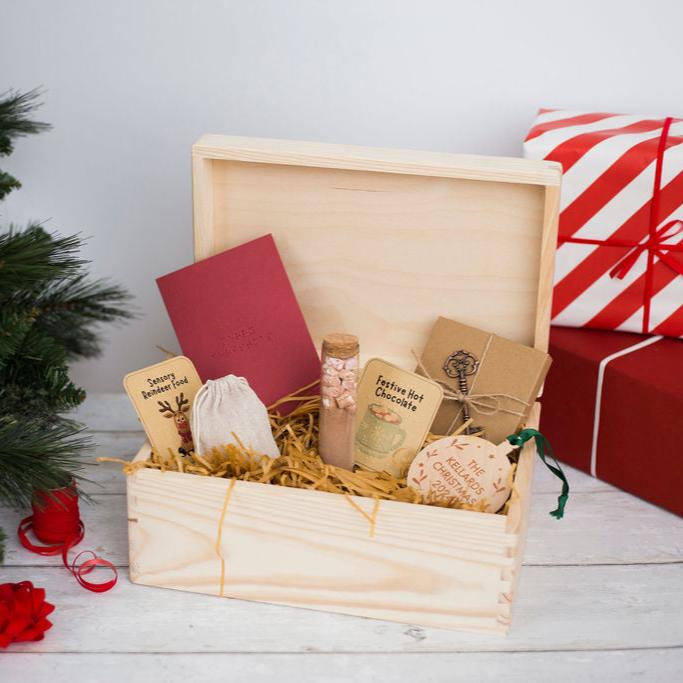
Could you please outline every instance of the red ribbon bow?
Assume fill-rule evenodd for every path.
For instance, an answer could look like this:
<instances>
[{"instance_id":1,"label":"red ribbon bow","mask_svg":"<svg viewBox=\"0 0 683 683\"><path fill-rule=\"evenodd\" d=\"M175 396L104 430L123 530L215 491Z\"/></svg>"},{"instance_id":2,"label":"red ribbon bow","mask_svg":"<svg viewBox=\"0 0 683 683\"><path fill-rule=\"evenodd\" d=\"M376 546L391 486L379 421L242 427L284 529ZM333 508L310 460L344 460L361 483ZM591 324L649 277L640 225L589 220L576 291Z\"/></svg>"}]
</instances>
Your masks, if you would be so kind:
<instances>
[{"instance_id":1,"label":"red ribbon bow","mask_svg":"<svg viewBox=\"0 0 683 683\"><path fill-rule=\"evenodd\" d=\"M13 642L25 642L43 640L44 632L53 626L46 617L56 608L45 600L45 589L37 588L29 581L23 581L19 583L10 583L0 584L0 648L6 648Z\"/></svg>"},{"instance_id":2,"label":"red ribbon bow","mask_svg":"<svg viewBox=\"0 0 683 683\"><path fill-rule=\"evenodd\" d=\"M610 270L610 277L619 279L623 279L628 273L636 262L641 254L647 250L680 275L683 275L683 264L672 258L665 252L670 251L683 251L683 245L666 245L665 242L683 232L683 220L673 220L661 226L647 241L632 246L632 249ZM607 244L616 245L608 240Z\"/></svg>"}]
</instances>

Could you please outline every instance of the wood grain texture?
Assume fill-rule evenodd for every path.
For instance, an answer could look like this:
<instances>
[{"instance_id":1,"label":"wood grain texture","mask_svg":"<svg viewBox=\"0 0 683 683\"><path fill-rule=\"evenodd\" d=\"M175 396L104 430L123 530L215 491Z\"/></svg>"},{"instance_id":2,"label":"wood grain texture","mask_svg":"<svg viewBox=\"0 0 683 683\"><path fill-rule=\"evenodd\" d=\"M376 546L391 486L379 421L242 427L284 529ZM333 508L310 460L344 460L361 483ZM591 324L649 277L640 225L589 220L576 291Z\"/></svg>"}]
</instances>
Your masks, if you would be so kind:
<instances>
[{"instance_id":1,"label":"wood grain texture","mask_svg":"<svg viewBox=\"0 0 683 683\"><path fill-rule=\"evenodd\" d=\"M7 568L0 573L4 580L15 582L30 578L45 588L51 601L58 606L51 618L55 626L43 642L13 644L14 652L148 652L153 653L246 652L314 653L337 652L362 653L413 652L427 653L460 652L580 651L643 648L679 648L683 646L683 564L648 566L526 567L522 574L514 622L507 638L423 627L235 599L225 599L184 591L160 590L130 583L124 573L115 590L97 597L83 591L61 568L44 568L29 574L25 568Z\"/></svg>"},{"instance_id":2,"label":"wood grain texture","mask_svg":"<svg viewBox=\"0 0 683 683\"><path fill-rule=\"evenodd\" d=\"M43 641L14 646L0 655L0 679L11 681L75 681L96 671L97 681L201 680L296 681L308 678L330 680L452 680L460 677L481 680L546 680L550 673L554 681L677 680L683 667L681 583L683 520L569 467L565 468L573 488L566 518L559 522L547 516L557 497L556 481L540 465L535 470L526 564L522 576L511 634L504 639L236 600L132 585L123 571L118 585L111 593L95 596L79 588L62 567L48 566L54 561L16 548L10 566L0 567L0 582L29 579L46 588L49 600L58 606L51 618L55 625ZM81 548L94 547L107 557L125 565L127 553L125 497L120 494L123 477L115 466L100 466L92 475L105 486L96 506L83 506L87 537ZM136 451L143 434L94 433L99 448L93 455ZM105 422L118 402L114 395L89 397L88 416L97 424ZM21 515L0 508L0 524L10 533Z\"/></svg>"},{"instance_id":3,"label":"wood grain texture","mask_svg":"<svg viewBox=\"0 0 683 683\"><path fill-rule=\"evenodd\" d=\"M515 599L520 577L520 572L524 557L528 524L532 495L533 475L536 458L535 445L530 442L521 450L515 475L508 513L506 517L506 529L508 533L516 535L518 539L516 546L506 550L507 555L513 560L512 566L505 568L502 574L502 579L510 581L510 590L499 595L499 602L503 604L512 605ZM540 416L540 407L538 403L533 406L528 422L528 426L537 428ZM511 621L511 614L502 614L497 618L501 624L509 628Z\"/></svg>"},{"instance_id":4,"label":"wood grain texture","mask_svg":"<svg viewBox=\"0 0 683 683\"><path fill-rule=\"evenodd\" d=\"M547 513L556 507L558 490L555 483L555 490L547 493L539 492L539 486L534 486L523 572L530 566L649 564L683 563L683 519L616 489L605 491L572 491L566 517L558 522ZM81 504L81 513L86 526L86 537L79 549L95 548L119 567L128 566L128 539L125 496L118 493L125 484L125 478L115 465L93 469L108 472L113 476L101 479L106 492L96 494L94 505ZM34 567L38 563L60 567L60 558L40 558L22 549L12 531L25 514L0 508L0 524L8 533L6 566Z\"/></svg>"},{"instance_id":5,"label":"wood grain texture","mask_svg":"<svg viewBox=\"0 0 683 683\"><path fill-rule=\"evenodd\" d=\"M217 252L272 232L316 345L330 329L352 330L361 340L361 358L381 357L405 369L415 367L411 349L421 350L436 319L440 315L492 331L519 342L533 344L538 287L538 267L544 191L538 186L480 183L474 181L310 168L216 162L214 173L215 212L210 232Z\"/></svg>"},{"instance_id":6,"label":"wood grain texture","mask_svg":"<svg viewBox=\"0 0 683 683\"><path fill-rule=\"evenodd\" d=\"M346 496L238 481L232 491L222 528L221 553L226 563L223 595L433 626L497 630L498 617L508 617L509 604L499 601L499 595L510 591L510 581L502 579L502 571L515 563L507 551L516 545L516 535L505 530L506 516L381 501L373 535L368 519L352 506ZM220 595L221 562L215 547L229 480L143 469L128 479L128 506L131 579L137 583ZM353 502L369 516L375 503L370 499L353 496Z\"/></svg>"},{"instance_id":7,"label":"wood grain texture","mask_svg":"<svg viewBox=\"0 0 683 683\"><path fill-rule=\"evenodd\" d=\"M476 680L480 683L492 682L527 683L545 678L551 671L553 683L604 683L610 681L676 680L683 668L683 648L662 649L649 649L601 651L475 653L446 653L308 654L223 654L203 653L183 654L79 653L41 654L15 653L2 659L3 673L11 680L33 683L73 680L73 672L97 669L97 683L112 683L160 680L169 683L197 680L203 683L270 683L274 681L324 681L328 683L373 683L380 680L384 683L401 683L412 680L433 683L451 683L455 680Z\"/></svg>"},{"instance_id":8,"label":"wood grain texture","mask_svg":"<svg viewBox=\"0 0 683 683\"><path fill-rule=\"evenodd\" d=\"M445 315L542 349L547 343L547 330L537 323L539 301L546 307L552 282L552 267L544 262L553 258L553 251L542 244L552 242L556 219L558 194L546 190L559 187L560 171L555 164L525 167L520 159L500 159L253 139L206 136L192 150L200 170L194 184L201 203L212 197L212 209L195 211L196 258L203 258L267 233L273 234L316 343L331 329L351 329L361 337L363 358L378 356L407 369L415 366L410 351L421 348L437 315ZM212 161L210 167L199 165L201 159ZM208 181L211 192L202 189Z\"/></svg>"},{"instance_id":9,"label":"wood grain texture","mask_svg":"<svg viewBox=\"0 0 683 683\"><path fill-rule=\"evenodd\" d=\"M544 215L543 219L544 227L539 257L539 285L537 299L537 305L536 324L534 336L537 347L547 351L548 346L551 317L555 262L555 253L557 246L557 239L559 219L560 195L560 185L546 185L545 190Z\"/></svg>"},{"instance_id":10,"label":"wood grain texture","mask_svg":"<svg viewBox=\"0 0 683 683\"><path fill-rule=\"evenodd\" d=\"M128 397L122 392L98 394L94 397L88 398L77 408L69 413L68 416L81 423L91 432L105 432L117 434L124 431L143 431L143 428Z\"/></svg>"},{"instance_id":11,"label":"wood grain texture","mask_svg":"<svg viewBox=\"0 0 683 683\"><path fill-rule=\"evenodd\" d=\"M126 494L126 478L122 474L120 466L113 464L98 463L95 458L100 457L114 458L131 461L139 450L141 444L146 438L145 433L140 431L123 431L121 432L95 432L90 434L93 445L92 450L85 454L82 459L84 466L82 474L85 480L80 483L80 490L88 494L105 495Z\"/></svg>"},{"instance_id":12,"label":"wood grain texture","mask_svg":"<svg viewBox=\"0 0 683 683\"><path fill-rule=\"evenodd\" d=\"M204 135L193 145L193 157L209 159L336 169L471 179L481 181L522 183L559 186L561 166L554 162L530 160L508 157L498 157L367 147L267 138L254 138L218 135Z\"/></svg>"},{"instance_id":13,"label":"wood grain texture","mask_svg":"<svg viewBox=\"0 0 683 683\"><path fill-rule=\"evenodd\" d=\"M192 182L194 251L195 261L205 258L215 252L212 232L199 228L213 224L214 199L213 194L213 160L193 153L192 160Z\"/></svg>"}]
</instances>

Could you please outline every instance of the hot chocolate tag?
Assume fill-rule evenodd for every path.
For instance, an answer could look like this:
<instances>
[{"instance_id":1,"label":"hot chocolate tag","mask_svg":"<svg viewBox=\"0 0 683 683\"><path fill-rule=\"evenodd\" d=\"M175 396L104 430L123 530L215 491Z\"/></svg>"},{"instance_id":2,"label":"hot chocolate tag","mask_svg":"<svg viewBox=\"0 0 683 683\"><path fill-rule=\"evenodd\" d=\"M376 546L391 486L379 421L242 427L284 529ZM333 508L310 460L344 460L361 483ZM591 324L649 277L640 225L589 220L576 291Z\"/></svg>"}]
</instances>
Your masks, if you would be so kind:
<instances>
[{"instance_id":1,"label":"hot chocolate tag","mask_svg":"<svg viewBox=\"0 0 683 683\"><path fill-rule=\"evenodd\" d=\"M404 477L412 460L421 446L440 406L443 398L443 390L436 382L392 365L381 359L376 358L368 361L359 384L357 398L355 449L355 462L371 470L384 471L397 477Z\"/></svg>"},{"instance_id":2,"label":"hot chocolate tag","mask_svg":"<svg viewBox=\"0 0 683 683\"><path fill-rule=\"evenodd\" d=\"M186 356L177 356L126 375L123 381L124 387L135 409L153 448L159 455L181 454L194 450L189 418L193 400L202 383L192 362Z\"/></svg>"},{"instance_id":3,"label":"hot chocolate tag","mask_svg":"<svg viewBox=\"0 0 683 683\"><path fill-rule=\"evenodd\" d=\"M470 504L485 503L485 511L495 513L505 504L511 492L511 464L506 455L515 448L507 441L497 445L479 437L467 435L459 435L440 439L425 447L414 459L408 472L408 485L426 494L447 500L456 500Z\"/></svg>"}]
</instances>

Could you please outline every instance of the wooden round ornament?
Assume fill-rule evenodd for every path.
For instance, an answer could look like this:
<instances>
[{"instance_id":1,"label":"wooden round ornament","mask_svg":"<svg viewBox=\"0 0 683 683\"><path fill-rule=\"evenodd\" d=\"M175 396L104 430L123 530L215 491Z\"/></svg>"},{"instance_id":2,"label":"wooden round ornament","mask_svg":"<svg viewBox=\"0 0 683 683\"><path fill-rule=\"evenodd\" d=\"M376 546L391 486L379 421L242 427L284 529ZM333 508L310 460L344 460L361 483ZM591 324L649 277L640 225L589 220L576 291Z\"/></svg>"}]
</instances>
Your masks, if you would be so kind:
<instances>
[{"instance_id":1,"label":"wooden round ornament","mask_svg":"<svg viewBox=\"0 0 683 683\"><path fill-rule=\"evenodd\" d=\"M418 453L409 469L407 479L409 486L437 498L457 500L469 504L485 503L486 512L497 512L507 500L511 491L511 464L506 455L515 448L507 441L497 445L479 437L468 435L457 435L443 438L430 444Z\"/></svg>"}]
</instances>

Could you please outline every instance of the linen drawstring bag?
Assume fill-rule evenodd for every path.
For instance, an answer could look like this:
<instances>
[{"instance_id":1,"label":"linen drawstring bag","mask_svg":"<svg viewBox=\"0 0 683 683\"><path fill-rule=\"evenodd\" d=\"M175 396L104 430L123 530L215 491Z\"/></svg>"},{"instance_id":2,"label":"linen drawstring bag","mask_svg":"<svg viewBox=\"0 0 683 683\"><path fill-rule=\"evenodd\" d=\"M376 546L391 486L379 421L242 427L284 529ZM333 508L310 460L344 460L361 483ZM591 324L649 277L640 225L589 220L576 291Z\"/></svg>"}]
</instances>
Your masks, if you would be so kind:
<instances>
[{"instance_id":1,"label":"linen drawstring bag","mask_svg":"<svg viewBox=\"0 0 683 683\"><path fill-rule=\"evenodd\" d=\"M266 408L252 389L245 378L229 375L220 379L207 381L196 394L192 408L191 425L195 449L199 456L208 453L213 448L228 444L238 444L235 434L243 445L271 457L276 457L280 455L272 434Z\"/></svg>"}]
</instances>

